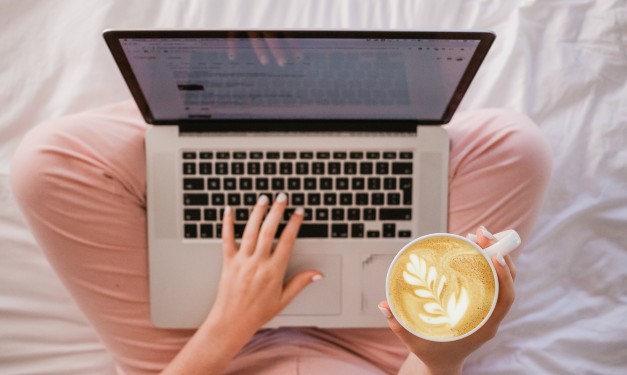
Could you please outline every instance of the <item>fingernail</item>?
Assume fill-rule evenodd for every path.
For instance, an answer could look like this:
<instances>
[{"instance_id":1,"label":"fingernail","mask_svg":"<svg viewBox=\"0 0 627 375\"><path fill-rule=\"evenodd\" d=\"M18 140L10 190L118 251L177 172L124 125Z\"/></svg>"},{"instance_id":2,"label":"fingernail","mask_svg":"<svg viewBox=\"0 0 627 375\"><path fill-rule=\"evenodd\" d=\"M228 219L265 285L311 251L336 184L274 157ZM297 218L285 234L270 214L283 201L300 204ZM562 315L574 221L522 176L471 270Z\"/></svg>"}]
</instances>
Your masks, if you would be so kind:
<instances>
[{"instance_id":1,"label":"fingernail","mask_svg":"<svg viewBox=\"0 0 627 375\"><path fill-rule=\"evenodd\" d=\"M503 256L499 251L497 254L497 260L499 264L503 267L507 267L507 264Z\"/></svg>"},{"instance_id":2,"label":"fingernail","mask_svg":"<svg viewBox=\"0 0 627 375\"><path fill-rule=\"evenodd\" d=\"M466 237L468 239L473 242L477 243L478 241L478 239L476 235L471 233L468 233Z\"/></svg>"},{"instance_id":3,"label":"fingernail","mask_svg":"<svg viewBox=\"0 0 627 375\"><path fill-rule=\"evenodd\" d=\"M278 195L276 199L277 202L283 202L287 200L287 198L286 194L282 193L278 194Z\"/></svg>"},{"instance_id":4,"label":"fingernail","mask_svg":"<svg viewBox=\"0 0 627 375\"><path fill-rule=\"evenodd\" d=\"M304 208L300 207L298 207L294 212L295 214L300 215L304 215Z\"/></svg>"},{"instance_id":5,"label":"fingernail","mask_svg":"<svg viewBox=\"0 0 627 375\"><path fill-rule=\"evenodd\" d=\"M229 206L226 206L224 209L224 215L230 214L232 210L233 209Z\"/></svg>"},{"instance_id":6,"label":"fingernail","mask_svg":"<svg viewBox=\"0 0 627 375\"><path fill-rule=\"evenodd\" d=\"M484 226L480 226L480 228L479 228L484 236L491 241L497 240L496 239Z\"/></svg>"},{"instance_id":7,"label":"fingernail","mask_svg":"<svg viewBox=\"0 0 627 375\"><path fill-rule=\"evenodd\" d=\"M385 318L387 319L391 318L391 314L389 310L381 306L378 306L379 309Z\"/></svg>"},{"instance_id":8,"label":"fingernail","mask_svg":"<svg viewBox=\"0 0 627 375\"><path fill-rule=\"evenodd\" d=\"M323 279L323 276L319 274L317 274L312 277L312 282L315 282L320 280Z\"/></svg>"},{"instance_id":9,"label":"fingernail","mask_svg":"<svg viewBox=\"0 0 627 375\"><path fill-rule=\"evenodd\" d=\"M265 205L268 201L268 197L265 195L261 195L258 199L257 204L260 205Z\"/></svg>"}]
</instances>

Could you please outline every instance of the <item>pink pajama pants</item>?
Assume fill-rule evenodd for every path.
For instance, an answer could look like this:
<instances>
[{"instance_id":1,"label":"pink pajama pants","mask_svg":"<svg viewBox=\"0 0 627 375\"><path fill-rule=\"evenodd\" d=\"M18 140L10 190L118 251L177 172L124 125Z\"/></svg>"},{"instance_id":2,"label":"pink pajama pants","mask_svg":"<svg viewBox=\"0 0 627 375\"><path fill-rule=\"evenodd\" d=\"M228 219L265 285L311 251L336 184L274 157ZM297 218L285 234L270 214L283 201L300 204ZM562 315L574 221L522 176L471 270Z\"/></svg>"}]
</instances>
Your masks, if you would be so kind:
<instances>
[{"instance_id":1,"label":"pink pajama pants","mask_svg":"<svg viewBox=\"0 0 627 375\"><path fill-rule=\"evenodd\" d=\"M125 102L51 121L36 127L25 137L13 160L11 174L14 193L35 236L52 265L110 352L121 372L128 374L157 373L174 357L193 332L188 330L169 330L154 328L149 319L147 268L144 135L147 127L133 102ZM457 115L447 127L452 141L450 167L449 232L464 235L482 224L494 232L514 227L525 240L529 236L550 175L551 159L548 144L537 127L527 118L509 110L481 110ZM396 372L409 353L388 329L337 329L286 328L260 331L227 368L227 374L387 374Z\"/></svg>"}]
</instances>

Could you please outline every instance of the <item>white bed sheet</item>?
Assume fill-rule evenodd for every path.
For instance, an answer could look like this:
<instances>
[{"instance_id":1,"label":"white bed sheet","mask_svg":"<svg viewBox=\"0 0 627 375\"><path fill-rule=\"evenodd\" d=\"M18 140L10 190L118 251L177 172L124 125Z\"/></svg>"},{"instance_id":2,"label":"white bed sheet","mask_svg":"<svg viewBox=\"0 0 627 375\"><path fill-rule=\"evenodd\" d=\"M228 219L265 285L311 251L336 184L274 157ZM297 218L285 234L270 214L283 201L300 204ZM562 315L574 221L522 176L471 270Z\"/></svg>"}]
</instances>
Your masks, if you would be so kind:
<instances>
[{"instance_id":1,"label":"white bed sheet","mask_svg":"<svg viewBox=\"0 0 627 375\"><path fill-rule=\"evenodd\" d=\"M48 265L20 216L8 187L9 160L23 134L42 121L130 97L100 35L105 28L326 28L493 29L498 35L497 42L462 105L462 109L495 106L515 108L529 114L549 137L555 156L554 172L535 233L518 263L517 300L498 337L475 353L467 362L467 373L496 374L626 374L627 366L627 3L617 0L493 1L489 0L411 1L346 0L342 1L287 0L146 1L31 0L0 1L0 104L0 363L0 374L114 374L114 368L108 355Z\"/></svg>"}]
</instances>

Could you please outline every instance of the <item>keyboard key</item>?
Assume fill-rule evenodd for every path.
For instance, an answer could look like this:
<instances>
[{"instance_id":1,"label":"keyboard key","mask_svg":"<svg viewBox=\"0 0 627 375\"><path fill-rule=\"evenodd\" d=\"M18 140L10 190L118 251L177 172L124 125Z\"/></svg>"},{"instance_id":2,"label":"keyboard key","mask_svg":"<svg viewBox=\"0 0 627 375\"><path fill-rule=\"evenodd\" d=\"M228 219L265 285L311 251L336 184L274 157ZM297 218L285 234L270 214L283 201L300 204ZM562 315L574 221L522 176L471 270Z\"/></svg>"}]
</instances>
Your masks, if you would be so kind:
<instances>
[{"instance_id":1,"label":"keyboard key","mask_svg":"<svg viewBox=\"0 0 627 375\"><path fill-rule=\"evenodd\" d=\"M235 210L235 220L240 221L247 221L249 217L249 210L244 208L239 208Z\"/></svg>"},{"instance_id":2,"label":"keyboard key","mask_svg":"<svg viewBox=\"0 0 627 375\"><path fill-rule=\"evenodd\" d=\"M259 178L255 178L255 186L256 190L269 190L269 182L268 178L267 178L257 177Z\"/></svg>"},{"instance_id":3,"label":"keyboard key","mask_svg":"<svg viewBox=\"0 0 627 375\"><path fill-rule=\"evenodd\" d=\"M332 224L331 227L332 238L347 238L348 236L348 224Z\"/></svg>"},{"instance_id":4,"label":"keyboard key","mask_svg":"<svg viewBox=\"0 0 627 375\"><path fill-rule=\"evenodd\" d=\"M197 156L196 152L183 152L182 156L184 160L185 159L196 159Z\"/></svg>"},{"instance_id":5,"label":"keyboard key","mask_svg":"<svg viewBox=\"0 0 627 375\"><path fill-rule=\"evenodd\" d=\"M362 159L364 158L364 154L363 152L359 152L353 151L354 152L350 152L349 157L350 155L350 159Z\"/></svg>"},{"instance_id":6,"label":"keyboard key","mask_svg":"<svg viewBox=\"0 0 627 375\"><path fill-rule=\"evenodd\" d=\"M396 224L392 223L384 223L383 226L383 237L386 238L391 238L395 237L396 233Z\"/></svg>"},{"instance_id":7,"label":"keyboard key","mask_svg":"<svg viewBox=\"0 0 627 375\"><path fill-rule=\"evenodd\" d=\"M295 194L291 194L291 201L292 205L294 205L301 206L305 204L305 195L302 193L293 193Z\"/></svg>"},{"instance_id":8,"label":"keyboard key","mask_svg":"<svg viewBox=\"0 0 627 375\"><path fill-rule=\"evenodd\" d=\"M279 165L279 170L281 175L291 175L293 172L293 164L290 162L281 162Z\"/></svg>"},{"instance_id":9,"label":"keyboard key","mask_svg":"<svg viewBox=\"0 0 627 375\"><path fill-rule=\"evenodd\" d=\"M346 159L347 157L347 153L345 152L333 152L333 159Z\"/></svg>"},{"instance_id":10,"label":"keyboard key","mask_svg":"<svg viewBox=\"0 0 627 375\"><path fill-rule=\"evenodd\" d=\"M244 173L244 163L242 162L235 162L231 164L231 174L236 175L243 175Z\"/></svg>"},{"instance_id":11,"label":"keyboard key","mask_svg":"<svg viewBox=\"0 0 627 375\"><path fill-rule=\"evenodd\" d=\"M186 162L188 163L183 163L183 174L186 175L195 175L196 173L196 163L192 163Z\"/></svg>"},{"instance_id":12,"label":"keyboard key","mask_svg":"<svg viewBox=\"0 0 627 375\"><path fill-rule=\"evenodd\" d=\"M277 173L277 166L276 162L267 162L263 164L264 174L269 175L273 175Z\"/></svg>"},{"instance_id":13,"label":"keyboard key","mask_svg":"<svg viewBox=\"0 0 627 375\"><path fill-rule=\"evenodd\" d=\"M400 152L399 154L399 158L402 159L413 159L413 152Z\"/></svg>"},{"instance_id":14,"label":"keyboard key","mask_svg":"<svg viewBox=\"0 0 627 375\"><path fill-rule=\"evenodd\" d=\"M244 194L244 205L249 206L253 206L256 204L257 196L255 193L248 193Z\"/></svg>"},{"instance_id":15,"label":"keyboard key","mask_svg":"<svg viewBox=\"0 0 627 375\"><path fill-rule=\"evenodd\" d=\"M341 193L340 196L340 205L349 206L353 204L353 197L352 193Z\"/></svg>"},{"instance_id":16,"label":"keyboard key","mask_svg":"<svg viewBox=\"0 0 627 375\"><path fill-rule=\"evenodd\" d=\"M238 193L231 193L227 195L227 200L229 205L232 206L239 206L241 203L241 195Z\"/></svg>"},{"instance_id":17,"label":"keyboard key","mask_svg":"<svg viewBox=\"0 0 627 375\"><path fill-rule=\"evenodd\" d=\"M249 162L247 165L247 173L250 175L259 175L261 172L261 164L258 162Z\"/></svg>"},{"instance_id":18,"label":"keyboard key","mask_svg":"<svg viewBox=\"0 0 627 375\"><path fill-rule=\"evenodd\" d=\"M405 205L411 205L412 203L412 184L413 180L410 178L401 178L399 181L400 188L402 192L403 197L402 198L402 203Z\"/></svg>"},{"instance_id":19,"label":"keyboard key","mask_svg":"<svg viewBox=\"0 0 627 375\"><path fill-rule=\"evenodd\" d=\"M237 188L237 180L234 178L225 178L223 181L224 190L236 190Z\"/></svg>"},{"instance_id":20,"label":"keyboard key","mask_svg":"<svg viewBox=\"0 0 627 375\"><path fill-rule=\"evenodd\" d=\"M306 178L303 180L304 184L304 190L317 190L317 182L316 178Z\"/></svg>"},{"instance_id":21,"label":"keyboard key","mask_svg":"<svg viewBox=\"0 0 627 375\"><path fill-rule=\"evenodd\" d=\"M374 205L384 205L385 203L385 197L384 193L373 193L371 199L371 204Z\"/></svg>"},{"instance_id":22,"label":"keyboard key","mask_svg":"<svg viewBox=\"0 0 627 375\"><path fill-rule=\"evenodd\" d=\"M208 178L207 181L207 189L210 190L220 190L221 188L221 182L219 178Z\"/></svg>"},{"instance_id":23,"label":"keyboard key","mask_svg":"<svg viewBox=\"0 0 627 375\"><path fill-rule=\"evenodd\" d=\"M368 193L359 193L355 194L355 204L358 205L362 206L364 205L368 205L369 198L368 197Z\"/></svg>"},{"instance_id":24,"label":"keyboard key","mask_svg":"<svg viewBox=\"0 0 627 375\"><path fill-rule=\"evenodd\" d=\"M216 158L219 159L230 159L230 153L228 152L217 152L216 154Z\"/></svg>"},{"instance_id":25,"label":"keyboard key","mask_svg":"<svg viewBox=\"0 0 627 375\"><path fill-rule=\"evenodd\" d=\"M347 178L337 178L336 181L336 190L348 190L349 188L349 179Z\"/></svg>"},{"instance_id":26,"label":"keyboard key","mask_svg":"<svg viewBox=\"0 0 627 375\"><path fill-rule=\"evenodd\" d=\"M246 159L246 152L236 151L237 152L233 152L233 158L236 159Z\"/></svg>"},{"instance_id":27,"label":"keyboard key","mask_svg":"<svg viewBox=\"0 0 627 375\"><path fill-rule=\"evenodd\" d=\"M270 151L266 152L266 158L269 159L280 159L280 154L279 152L275 152Z\"/></svg>"},{"instance_id":28,"label":"keyboard key","mask_svg":"<svg viewBox=\"0 0 627 375\"><path fill-rule=\"evenodd\" d=\"M396 190L397 185L396 178L384 178L383 183L384 181L383 185L385 190Z\"/></svg>"},{"instance_id":29,"label":"keyboard key","mask_svg":"<svg viewBox=\"0 0 627 375\"><path fill-rule=\"evenodd\" d=\"M337 203L337 194L335 193L325 193L323 197L324 205L331 206L336 205Z\"/></svg>"},{"instance_id":30,"label":"keyboard key","mask_svg":"<svg viewBox=\"0 0 627 375\"><path fill-rule=\"evenodd\" d=\"M331 211L331 219L334 221L344 221L345 213L344 209L340 208L333 208Z\"/></svg>"},{"instance_id":31,"label":"keyboard key","mask_svg":"<svg viewBox=\"0 0 627 375\"><path fill-rule=\"evenodd\" d=\"M211 209L204 209L204 220L207 221L216 221L217 219L217 210L213 208L209 208Z\"/></svg>"},{"instance_id":32,"label":"keyboard key","mask_svg":"<svg viewBox=\"0 0 627 375\"><path fill-rule=\"evenodd\" d=\"M380 159L380 152L373 152L371 151L366 153L366 158L369 159Z\"/></svg>"},{"instance_id":33,"label":"keyboard key","mask_svg":"<svg viewBox=\"0 0 627 375\"><path fill-rule=\"evenodd\" d=\"M200 221L201 219L201 210L199 209L185 209L184 212L184 220L189 221Z\"/></svg>"},{"instance_id":34,"label":"keyboard key","mask_svg":"<svg viewBox=\"0 0 627 375\"><path fill-rule=\"evenodd\" d=\"M361 162L359 166L360 170L360 174L364 175L368 175L373 174L373 163L369 162Z\"/></svg>"},{"instance_id":35,"label":"keyboard key","mask_svg":"<svg viewBox=\"0 0 627 375\"><path fill-rule=\"evenodd\" d=\"M209 199L208 194L198 193L200 194L184 194L184 205L197 206L207 206L209 201Z\"/></svg>"},{"instance_id":36,"label":"keyboard key","mask_svg":"<svg viewBox=\"0 0 627 375\"><path fill-rule=\"evenodd\" d=\"M252 151L249 153L250 159L253 159L258 160L263 158L263 152L257 151Z\"/></svg>"},{"instance_id":37,"label":"keyboard key","mask_svg":"<svg viewBox=\"0 0 627 375\"><path fill-rule=\"evenodd\" d=\"M227 175L228 173L228 163L224 162L219 162L215 164L215 173L218 175Z\"/></svg>"},{"instance_id":38,"label":"keyboard key","mask_svg":"<svg viewBox=\"0 0 627 375\"><path fill-rule=\"evenodd\" d=\"M202 159L208 160L209 159L213 159L213 152L200 152L199 156L201 160Z\"/></svg>"},{"instance_id":39,"label":"keyboard key","mask_svg":"<svg viewBox=\"0 0 627 375\"><path fill-rule=\"evenodd\" d=\"M296 159L297 157L297 153L295 152L283 152L283 159Z\"/></svg>"},{"instance_id":40,"label":"keyboard key","mask_svg":"<svg viewBox=\"0 0 627 375\"><path fill-rule=\"evenodd\" d=\"M187 238L197 238L198 236L198 226L195 224L185 224L184 227L184 237Z\"/></svg>"},{"instance_id":41,"label":"keyboard key","mask_svg":"<svg viewBox=\"0 0 627 375\"><path fill-rule=\"evenodd\" d=\"M411 231L407 230L400 230L398 233L398 237L403 238L410 238L411 236Z\"/></svg>"},{"instance_id":42,"label":"keyboard key","mask_svg":"<svg viewBox=\"0 0 627 375\"><path fill-rule=\"evenodd\" d=\"M408 174L412 174L413 172L413 163L409 162L396 162L392 163L392 174L397 174L395 175L401 174L403 175Z\"/></svg>"},{"instance_id":43,"label":"keyboard key","mask_svg":"<svg viewBox=\"0 0 627 375\"><path fill-rule=\"evenodd\" d=\"M299 175L305 175L309 174L309 164L306 162L297 162L296 165L296 174Z\"/></svg>"},{"instance_id":44,"label":"keyboard key","mask_svg":"<svg viewBox=\"0 0 627 375\"><path fill-rule=\"evenodd\" d=\"M360 209L358 208L349 208L347 213L348 219L348 220L353 221L359 221L360 219Z\"/></svg>"},{"instance_id":45,"label":"keyboard key","mask_svg":"<svg viewBox=\"0 0 627 375\"><path fill-rule=\"evenodd\" d=\"M330 159L330 152L320 152L320 151L316 153L316 158L319 159Z\"/></svg>"},{"instance_id":46,"label":"keyboard key","mask_svg":"<svg viewBox=\"0 0 627 375\"><path fill-rule=\"evenodd\" d=\"M325 164L321 162L313 162L312 165L312 174L317 175L321 175L325 174Z\"/></svg>"},{"instance_id":47,"label":"keyboard key","mask_svg":"<svg viewBox=\"0 0 627 375\"><path fill-rule=\"evenodd\" d=\"M288 190L300 190L301 186L301 182L300 178L288 178Z\"/></svg>"},{"instance_id":48,"label":"keyboard key","mask_svg":"<svg viewBox=\"0 0 627 375\"><path fill-rule=\"evenodd\" d=\"M211 199L212 205L217 206L223 206L225 203L225 195L222 193L213 193Z\"/></svg>"},{"instance_id":49,"label":"keyboard key","mask_svg":"<svg viewBox=\"0 0 627 375\"><path fill-rule=\"evenodd\" d=\"M399 193L387 193L387 205L393 206L398 205L400 205L400 200L401 198Z\"/></svg>"},{"instance_id":50,"label":"keyboard key","mask_svg":"<svg viewBox=\"0 0 627 375\"><path fill-rule=\"evenodd\" d=\"M212 173L212 164L210 163L203 162L199 163L199 173L203 175L211 175Z\"/></svg>"},{"instance_id":51,"label":"keyboard key","mask_svg":"<svg viewBox=\"0 0 627 375\"><path fill-rule=\"evenodd\" d=\"M272 178L271 182L272 188L272 190L278 190L282 191L285 190L285 179L283 178Z\"/></svg>"},{"instance_id":52,"label":"keyboard key","mask_svg":"<svg viewBox=\"0 0 627 375\"><path fill-rule=\"evenodd\" d=\"M307 196L307 204L310 206L317 206L321 204L321 198L320 193L309 193Z\"/></svg>"},{"instance_id":53,"label":"keyboard key","mask_svg":"<svg viewBox=\"0 0 627 375\"><path fill-rule=\"evenodd\" d=\"M313 210L309 208L306 208L304 211L304 216L303 220L306 221L312 221L313 219Z\"/></svg>"},{"instance_id":54,"label":"keyboard key","mask_svg":"<svg viewBox=\"0 0 627 375\"><path fill-rule=\"evenodd\" d=\"M379 238L380 236L380 231L372 230L368 230L367 233L367 237L370 238Z\"/></svg>"},{"instance_id":55,"label":"keyboard key","mask_svg":"<svg viewBox=\"0 0 627 375\"><path fill-rule=\"evenodd\" d=\"M392 152L388 151L383 153L383 159L395 159L397 158L396 154L397 156L396 152Z\"/></svg>"},{"instance_id":56,"label":"keyboard key","mask_svg":"<svg viewBox=\"0 0 627 375\"><path fill-rule=\"evenodd\" d=\"M300 154L299 153L301 159L313 159L313 152L307 151L301 151Z\"/></svg>"},{"instance_id":57,"label":"keyboard key","mask_svg":"<svg viewBox=\"0 0 627 375\"><path fill-rule=\"evenodd\" d=\"M379 219L383 221L384 220L389 220L394 221L401 220L411 220L412 214L411 209L399 208L379 208Z\"/></svg>"},{"instance_id":58,"label":"keyboard key","mask_svg":"<svg viewBox=\"0 0 627 375\"><path fill-rule=\"evenodd\" d=\"M365 188L365 182L364 178L358 177L353 177L351 180L352 189L355 190L364 190Z\"/></svg>"},{"instance_id":59,"label":"keyboard key","mask_svg":"<svg viewBox=\"0 0 627 375\"><path fill-rule=\"evenodd\" d=\"M332 175L336 175L341 174L341 163L337 162L329 162L328 165L328 174Z\"/></svg>"},{"instance_id":60,"label":"keyboard key","mask_svg":"<svg viewBox=\"0 0 627 375\"><path fill-rule=\"evenodd\" d=\"M324 208L319 208L315 210L316 216L316 220L321 221L327 221L329 218L329 213L328 209Z\"/></svg>"},{"instance_id":61,"label":"keyboard key","mask_svg":"<svg viewBox=\"0 0 627 375\"><path fill-rule=\"evenodd\" d=\"M354 223L352 224L351 225L351 237L354 238L363 238L364 236L364 224Z\"/></svg>"},{"instance_id":62,"label":"keyboard key","mask_svg":"<svg viewBox=\"0 0 627 375\"><path fill-rule=\"evenodd\" d=\"M346 162L344 165L344 174L347 175L355 175L357 172L357 163L353 162Z\"/></svg>"},{"instance_id":63,"label":"keyboard key","mask_svg":"<svg viewBox=\"0 0 627 375\"><path fill-rule=\"evenodd\" d=\"M299 238L328 238L328 224L308 224L306 223L301 225L298 235Z\"/></svg>"},{"instance_id":64,"label":"keyboard key","mask_svg":"<svg viewBox=\"0 0 627 375\"><path fill-rule=\"evenodd\" d=\"M183 189L186 190L204 190L204 179L200 178L185 178L183 181Z\"/></svg>"},{"instance_id":65,"label":"keyboard key","mask_svg":"<svg viewBox=\"0 0 627 375\"><path fill-rule=\"evenodd\" d=\"M367 208L363 210L363 220L370 221L376 220L376 209L371 208Z\"/></svg>"},{"instance_id":66,"label":"keyboard key","mask_svg":"<svg viewBox=\"0 0 627 375\"><path fill-rule=\"evenodd\" d=\"M320 190L331 190L333 187L333 179L331 178L321 178L320 181Z\"/></svg>"},{"instance_id":67,"label":"keyboard key","mask_svg":"<svg viewBox=\"0 0 627 375\"><path fill-rule=\"evenodd\" d=\"M384 175L389 173L389 163L385 162L377 162L376 165L376 174L380 175Z\"/></svg>"},{"instance_id":68,"label":"keyboard key","mask_svg":"<svg viewBox=\"0 0 627 375\"><path fill-rule=\"evenodd\" d=\"M203 238L213 238L213 224L201 224L200 227L200 237Z\"/></svg>"},{"instance_id":69,"label":"keyboard key","mask_svg":"<svg viewBox=\"0 0 627 375\"><path fill-rule=\"evenodd\" d=\"M253 179L251 178L241 178L240 180L239 178L240 190L252 190L253 188Z\"/></svg>"},{"instance_id":70,"label":"keyboard key","mask_svg":"<svg viewBox=\"0 0 627 375\"><path fill-rule=\"evenodd\" d=\"M380 190L381 188L381 179L377 177L371 177L367 179L368 190Z\"/></svg>"}]
</instances>

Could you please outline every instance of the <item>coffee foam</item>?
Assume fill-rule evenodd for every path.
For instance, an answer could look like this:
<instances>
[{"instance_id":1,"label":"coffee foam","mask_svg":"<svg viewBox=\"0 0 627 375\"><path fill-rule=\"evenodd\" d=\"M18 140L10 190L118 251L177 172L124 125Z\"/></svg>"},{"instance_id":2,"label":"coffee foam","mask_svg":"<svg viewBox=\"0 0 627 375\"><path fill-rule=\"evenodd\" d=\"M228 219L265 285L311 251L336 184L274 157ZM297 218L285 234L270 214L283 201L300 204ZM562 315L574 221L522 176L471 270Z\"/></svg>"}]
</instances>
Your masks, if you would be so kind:
<instances>
[{"instance_id":1,"label":"coffee foam","mask_svg":"<svg viewBox=\"0 0 627 375\"><path fill-rule=\"evenodd\" d=\"M424 336L439 339L447 339L463 335L471 331L480 324L490 312L496 288L492 270L485 257L471 245L460 239L448 237L432 237L414 244L399 256L390 275L389 286L389 294L395 315L416 332Z\"/></svg>"}]
</instances>

